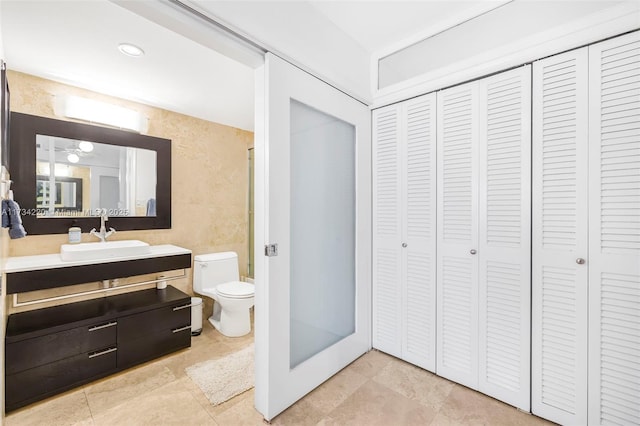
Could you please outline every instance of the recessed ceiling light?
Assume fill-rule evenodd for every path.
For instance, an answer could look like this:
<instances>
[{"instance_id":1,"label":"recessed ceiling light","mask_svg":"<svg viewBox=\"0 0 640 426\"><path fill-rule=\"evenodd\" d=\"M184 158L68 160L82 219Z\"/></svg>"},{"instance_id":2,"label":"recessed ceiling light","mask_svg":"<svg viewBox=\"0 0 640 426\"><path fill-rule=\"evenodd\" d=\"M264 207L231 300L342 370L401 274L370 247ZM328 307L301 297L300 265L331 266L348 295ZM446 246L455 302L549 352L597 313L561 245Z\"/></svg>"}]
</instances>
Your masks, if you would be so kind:
<instances>
[{"instance_id":1,"label":"recessed ceiling light","mask_svg":"<svg viewBox=\"0 0 640 426\"><path fill-rule=\"evenodd\" d=\"M67 157L67 160L72 163L76 163L79 161L79 157L78 155L74 153L69 153Z\"/></svg>"},{"instance_id":2,"label":"recessed ceiling light","mask_svg":"<svg viewBox=\"0 0 640 426\"><path fill-rule=\"evenodd\" d=\"M139 47L129 43L122 43L118 45L118 50L122 53L128 56L137 57L143 56L144 54L144 50Z\"/></svg>"},{"instance_id":3,"label":"recessed ceiling light","mask_svg":"<svg viewBox=\"0 0 640 426\"><path fill-rule=\"evenodd\" d=\"M87 153L93 151L94 147L92 143L87 141L81 141L78 146L78 148L82 151Z\"/></svg>"}]
</instances>

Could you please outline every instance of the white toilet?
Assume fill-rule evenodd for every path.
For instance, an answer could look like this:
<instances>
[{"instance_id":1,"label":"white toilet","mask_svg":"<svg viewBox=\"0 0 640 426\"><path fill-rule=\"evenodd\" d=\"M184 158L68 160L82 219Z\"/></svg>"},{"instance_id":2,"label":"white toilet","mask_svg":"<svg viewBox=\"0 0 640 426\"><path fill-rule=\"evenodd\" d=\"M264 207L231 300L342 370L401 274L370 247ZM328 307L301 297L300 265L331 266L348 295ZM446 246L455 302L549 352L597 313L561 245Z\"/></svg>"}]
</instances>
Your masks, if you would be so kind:
<instances>
[{"instance_id":1,"label":"white toilet","mask_svg":"<svg viewBox=\"0 0 640 426\"><path fill-rule=\"evenodd\" d=\"M209 318L209 322L222 334L229 337L238 337L248 334L251 330L250 309L254 304L254 285L249 283L239 281L238 258L236 252L223 252L200 255L195 255L194 260L194 270L193 287L195 292L214 299L213 315Z\"/></svg>"}]
</instances>

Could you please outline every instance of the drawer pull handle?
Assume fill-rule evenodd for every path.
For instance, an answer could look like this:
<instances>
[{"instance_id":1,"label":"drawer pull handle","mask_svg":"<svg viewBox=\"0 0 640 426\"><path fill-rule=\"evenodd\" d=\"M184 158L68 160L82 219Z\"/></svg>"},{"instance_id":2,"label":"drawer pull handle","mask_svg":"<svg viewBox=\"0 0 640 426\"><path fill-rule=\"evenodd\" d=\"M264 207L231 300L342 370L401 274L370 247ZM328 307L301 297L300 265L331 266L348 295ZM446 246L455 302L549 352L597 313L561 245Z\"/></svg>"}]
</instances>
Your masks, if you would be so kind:
<instances>
[{"instance_id":1,"label":"drawer pull handle","mask_svg":"<svg viewBox=\"0 0 640 426\"><path fill-rule=\"evenodd\" d=\"M94 352L89 354L88 356L90 359L111 353L117 351L117 349L116 347L112 347L105 350L101 351Z\"/></svg>"},{"instance_id":2,"label":"drawer pull handle","mask_svg":"<svg viewBox=\"0 0 640 426\"><path fill-rule=\"evenodd\" d=\"M184 309L189 308L193 305L190 304L185 305L176 307L173 308L173 311L176 311Z\"/></svg>"},{"instance_id":3,"label":"drawer pull handle","mask_svg":"<svg viewBox=\"0 0 640 426\"><path fill-rule=\"evenodd\" d=\"M106 328L112 327L117 325L117 321L113 322L110 322L106 324L96 326L92 327L89 328L88 331L94 331Z\"/></svg>"},{"instance_id":4,"label":"drawer pull handle","mask_svg":"<svg viewBox=\"0 0 640 426\"><path fill-rule=\"evenodd\" d=\"M176 333L187 330L191 329L191 325L188 325L183 327L177 328L172 330L172 333Z\"/></svg>"}]
</instances>

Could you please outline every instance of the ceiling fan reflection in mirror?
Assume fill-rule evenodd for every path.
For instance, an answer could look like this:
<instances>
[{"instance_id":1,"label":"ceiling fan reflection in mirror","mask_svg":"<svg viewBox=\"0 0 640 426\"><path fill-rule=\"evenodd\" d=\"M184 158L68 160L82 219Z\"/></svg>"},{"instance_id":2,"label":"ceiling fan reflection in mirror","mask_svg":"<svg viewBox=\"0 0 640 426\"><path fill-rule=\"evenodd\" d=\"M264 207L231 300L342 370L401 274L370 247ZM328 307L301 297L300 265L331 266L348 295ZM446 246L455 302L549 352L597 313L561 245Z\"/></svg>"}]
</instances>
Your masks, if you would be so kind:
<instances>
[{"instance_id":1,"label":"ceiling fan reflection in mirror","mask_svg":"<svg viewBox=\"0 0 640 426\"><path fill-rule=\"evenodd\" d=\"M53 143L54 152L58 152L65 153L67 161L71 163L78 163L81 158L92 157L94 149L94 143L87 141L80 141L61 138L55 138L54 145ZM50 150L51 145L38 143L36 148L45 152Z\"/></svg>"}]
</instances>

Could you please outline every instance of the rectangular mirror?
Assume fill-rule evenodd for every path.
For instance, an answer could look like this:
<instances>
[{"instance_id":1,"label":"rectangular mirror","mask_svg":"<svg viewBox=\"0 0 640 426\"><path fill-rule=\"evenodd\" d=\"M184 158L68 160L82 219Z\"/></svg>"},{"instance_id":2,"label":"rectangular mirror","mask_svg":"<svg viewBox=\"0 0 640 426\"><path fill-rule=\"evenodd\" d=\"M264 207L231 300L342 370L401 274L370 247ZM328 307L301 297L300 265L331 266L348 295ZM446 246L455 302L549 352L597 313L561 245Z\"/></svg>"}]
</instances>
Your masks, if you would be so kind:
<instances>
[{"instance_id":1,"label":"rectangular mirror","mask_svg":"<svg viewBox=\"0 0 640 426\"><path fill-rule=\"evenodd\" d=\"M101 209L106 209L110 219L109 224L117 230L160 229L171 227L171 141L121 130L12 112L11 117L10 159L15 200L21 205L23 212L23 223L29 235L64 233L72 226L79 226L84 233L96 226L96 220Z\"/></svg>"}]
</instances>

